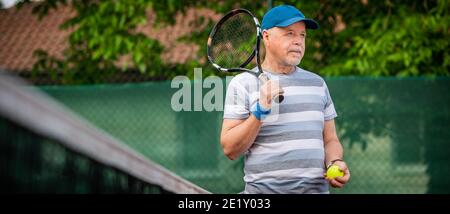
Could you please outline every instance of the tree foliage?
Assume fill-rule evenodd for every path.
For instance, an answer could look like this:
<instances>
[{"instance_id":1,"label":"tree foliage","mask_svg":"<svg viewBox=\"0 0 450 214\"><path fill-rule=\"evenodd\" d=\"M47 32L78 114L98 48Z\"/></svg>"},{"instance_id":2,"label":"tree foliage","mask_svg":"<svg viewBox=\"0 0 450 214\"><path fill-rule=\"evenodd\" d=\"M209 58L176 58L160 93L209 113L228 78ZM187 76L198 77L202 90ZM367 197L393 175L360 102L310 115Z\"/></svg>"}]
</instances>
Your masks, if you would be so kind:
<instances>
[{"instance_id":1,"label":"tree foliage","mask_svg":"<svg viewBox=\"0 0 450 214\"><path fill-rule=\"evenodd\" d=\"M404 0L390 1L371 1L367 0L355 1L328 1L324 0L318 1L311 0L291 1L273 1L274 6L286 3L297 6L306 16L316 19L322 27L318 30L308 32L306 54L300 66L325 76L352 75L381 76L449 75L450 57L448 51L449 47L450 21L448 1L430 0L408 1ZM50 11L62 5L71 4L76 12L75 16L60 26L64 29L74 29L69 38L69 45L64 54L64 59L58 59L41 50L35 53L38 59L33 69L61 75L66 83L89 82L98 82L106 75L110 75L123 70L137 69L144 74L157 78L170 78L175 75L186 74L192 75L194 67L203 67L207 75L218 73L204 60L198 60L205 57L205 41L214 23L211 19L208 26L203 32L194 33L188 38L182 39L197 44L200 48L197 59L181 64L171 65L162 61L160 56L164 48L159 42L135 31L138 26L145 23L147 19L146 11L151 8L156 14L156 25L172 25L176 13L183 12L189 7L208 8L220 13L224 13L234 8L242 7L250 10L261 20L268 7L268 1L233 0L225 1L213 1L201 0L197 1L173 0L164 1L144 0L127 1L123 0L102 1L84 0L71 1L63 0L48 0L34 6L34 13L43 18ZM120 67L116 62L125 55L131 56L131 64ZM21 5L30 2L25 0Z\"/></svg>"},{"instance_id":2,"label":"tree foliage","mask_svg":"<svg viewBox=\"0 0 450 214\"><path fill-rule=\"evenodd\" d=\"M34 65L34 70L44 70L49 72L54 76L61 74L65 83L94 82L101 81L102 76L106 75L110 75L121 70L116 63L121 56L130 55L134 66L143 72L148 72L150 67L157 68L161 65L160 55L162 48L160 44L156 41L146 37L144 34L133 31L140 24L145 23L146 19L146 8L150 6L150 2L144 0L128 1L97 1L84 0L80 1L71 1L72 6L76 12L76 16L64 22L60 27L63 29L72 29L73 31L69 37L69 46L64 53L64 59L58 59L49 55L45 51L39 50L35 53L39 61ZM57 8L58 6L67 4L66 0L50 0L37 5L33 11L42 18L52 9ZM159 71L156 69L151 72ZM151 74L158 75L156 72Z\"/></svg>"},{"instance_id":3,"label":"tree foliage","mask_svg":"<svg viewBox=\"0 0 450 214\"><path fill-rule=\"evenodd\" d=\"M364 5L360 4L353 7L347 2L332 9L324 9L324 15L331 17L335 14L341 14L346 24L346 29L338 33L316 33L317 41L325 41L317 51L323 56L323 66L317 67L324 75L353 75L376 76L408 76L431 75L449 75L449 57L448 53L450 32L449 27L450 21L448 1L396 1L374 2ZM325 31L329 31L334 26L328 26ZM329 24L322 18L321 23Z\"/></svg>"}]
</instances>

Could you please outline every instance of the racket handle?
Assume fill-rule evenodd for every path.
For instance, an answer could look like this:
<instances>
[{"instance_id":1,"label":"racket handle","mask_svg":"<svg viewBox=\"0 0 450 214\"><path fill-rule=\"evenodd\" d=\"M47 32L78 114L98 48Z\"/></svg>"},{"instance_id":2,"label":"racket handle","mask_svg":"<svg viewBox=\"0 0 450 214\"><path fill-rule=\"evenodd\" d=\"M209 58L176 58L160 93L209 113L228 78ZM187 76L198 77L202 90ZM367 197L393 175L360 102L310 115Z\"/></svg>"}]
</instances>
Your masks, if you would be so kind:
<instances>
[{"instance_id":1,"label":"racket handle","mask_svg":"<svg viewBox=\"0 0 450 214\"><path fill-rule=\"evenodd\" d=\"M277 103L281 103L284 99L284 95L280 94L278 95L276 95L273 99L273 101Z\"/></svg>"},{"instance_id":2,"label":"racket handle","mask_svg":"<svg viewBox=\"0 0 450 214\"><path fill-rule=\"evenodd\" d=\"M284 96L282 94L278 94L276 95L271 99L276 103L280 103L284 100ZM268 76L266 74L262 73L259 76L260 82L261 80L263 84L269 80Z\"/></svg>"}]
</instances>

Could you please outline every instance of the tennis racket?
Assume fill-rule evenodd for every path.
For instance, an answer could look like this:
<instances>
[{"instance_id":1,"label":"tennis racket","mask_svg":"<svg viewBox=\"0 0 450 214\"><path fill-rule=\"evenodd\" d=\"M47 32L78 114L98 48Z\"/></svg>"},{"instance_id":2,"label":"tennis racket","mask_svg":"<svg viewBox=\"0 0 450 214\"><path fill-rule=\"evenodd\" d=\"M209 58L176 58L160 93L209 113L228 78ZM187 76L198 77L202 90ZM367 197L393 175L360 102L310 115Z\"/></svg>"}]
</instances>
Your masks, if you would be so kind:
<instances>
[{"instance_id":1,"label":"tennis racket","mask_svg":"<svg viewBox=\"0 0 450 214\"><path fill-rule=\"evenodd\" d=\"M269 80L268 76L262 72L260 60L260 42L262 35L258 19L249 11L245 9L236 9L229 12L216 23L209 36L207 43L207 57L211 64L221 72L248 72L256 76L261 82L263 84ZM273 101L277 103L281 103L285 97L281 94L274 96ZM248 68L254 68L256 65L257 69L253 70Z\"/></svg>"}]
</instances>

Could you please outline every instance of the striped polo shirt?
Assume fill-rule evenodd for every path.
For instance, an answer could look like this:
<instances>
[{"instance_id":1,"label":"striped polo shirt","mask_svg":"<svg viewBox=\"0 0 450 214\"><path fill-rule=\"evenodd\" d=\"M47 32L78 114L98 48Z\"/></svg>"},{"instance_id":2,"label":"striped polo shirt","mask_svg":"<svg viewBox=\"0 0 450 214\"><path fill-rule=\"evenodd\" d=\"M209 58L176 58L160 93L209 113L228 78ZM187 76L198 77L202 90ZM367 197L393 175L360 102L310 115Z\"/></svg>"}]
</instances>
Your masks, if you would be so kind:
<instances>
[{"instance_id":1,"label":"striped polo shirt","mask_svg":"<svg viewBox=\"0 0 450 214\"><path fill-rule=\"evenodd\" d=\"M325 81L320 76L297 67L295 72L286 75L266 72L270 79L277 80L284 91L285 100L279 104L273 103L271 113L264 119L260 130L253 144L245 153L244 181L246 182L244 193L329 193L328 183L323 176L325 169L325 156L323 138L324 121L334 119L337 115ZM246 119L251 115L250 108L257 100L259 96L257 79L254 74L242 73L233 78L228 85L225 102L224 119Z\"/></svg>"}]
</instances>

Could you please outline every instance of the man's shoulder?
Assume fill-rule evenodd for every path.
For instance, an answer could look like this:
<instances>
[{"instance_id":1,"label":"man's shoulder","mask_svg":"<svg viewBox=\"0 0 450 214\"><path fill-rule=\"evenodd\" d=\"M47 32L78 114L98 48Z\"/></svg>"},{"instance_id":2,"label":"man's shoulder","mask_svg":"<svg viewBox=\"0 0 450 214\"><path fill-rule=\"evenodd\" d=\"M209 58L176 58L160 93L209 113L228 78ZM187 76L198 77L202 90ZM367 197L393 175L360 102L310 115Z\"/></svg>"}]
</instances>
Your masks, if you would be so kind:
<instances>
[{"instance_id":1,"label":"man's shoulder","mask_svg":"<svg viewBox=\"0 0 450 214\"><path fill-rule=\"evenodd\" d=\"M297 73L303 77L303 78L312 79L317 79L323 82L324 82L324 78L319 75L310 71L303 69L299 67L297 67Z\"/></svg>"},{"instance_id":2,"label":"man's shoulder","mask_svg":"<svg viewBox=\"0 0 450 214\"><path fill-rule=\"evenodd\" d=\"M233 77L233 79L236 79L238 81L244 81L250 79L254 79L255 77L255 75L253 74L248 73L250 72L242 72L238 74Z\"/></svg>"},{"instance_id":3,"label":"man's shoulder","mask_svg":"<svg viewBox=\"0 0 450 214\"><path fill-rule=\"evenodd\" d=\"M243 72L239 74L233 77L232 76L231 83L237 84L235 83L237 83L241 85L247 85L253 82L258 80L255 75L251 74L247 72ZM256 81L255 83L257 83Z\"/></svg>"}]
</instances>

